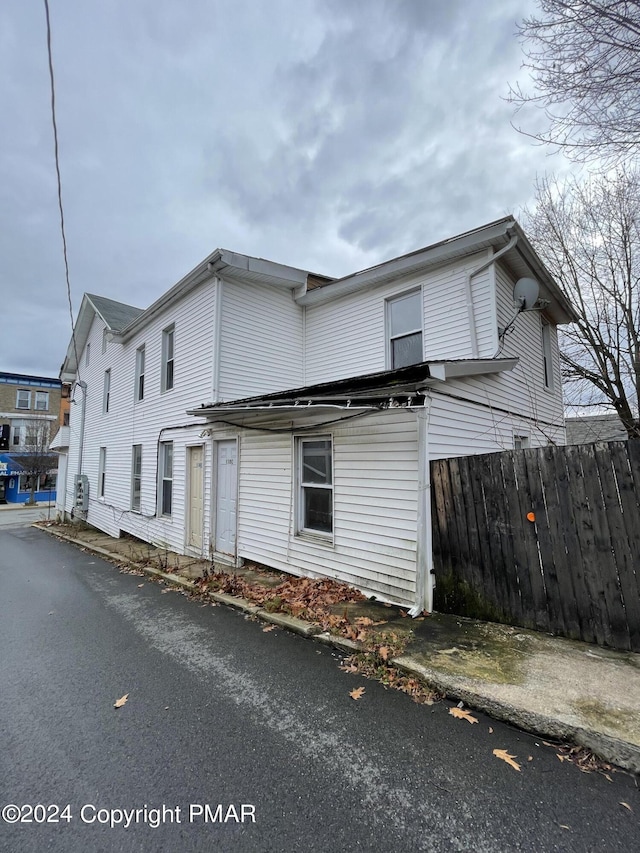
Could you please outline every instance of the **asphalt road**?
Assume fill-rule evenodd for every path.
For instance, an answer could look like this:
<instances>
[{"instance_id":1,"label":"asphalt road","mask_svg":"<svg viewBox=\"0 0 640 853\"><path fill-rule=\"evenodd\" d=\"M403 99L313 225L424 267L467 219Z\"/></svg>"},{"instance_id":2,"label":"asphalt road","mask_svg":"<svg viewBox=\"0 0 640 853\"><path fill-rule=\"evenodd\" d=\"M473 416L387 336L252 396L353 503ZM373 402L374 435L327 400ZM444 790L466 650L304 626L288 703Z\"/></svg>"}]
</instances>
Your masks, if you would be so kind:
<instances>
[{"instance_id":1,"label":"asphalt road","mask_svg":"<svg viewBox=\"0 0 640 853\"><path fill-rule=\"evenodd\" d=\"M582 773L540 740L479 715L477 725L450 716L450 702L420 707L404 695L338 669L339 656L326 647L278 629L265 633L262 625L224 607L204 605L138 576L120 573L116 567L31 527L0 529L0 806L41 804L42 808L17 812L32 822L0 823L0 851L83 851L353 851L631 851L640 849L640 795L635 780L620 771L609 782L603 775ZM504 748L523 765L519 773L491 753ZM355 686L365 686L363 698L355 702L348 694ZM112 705L126 693L129 701L117 711Z\"/></svg>"}]
</instances>

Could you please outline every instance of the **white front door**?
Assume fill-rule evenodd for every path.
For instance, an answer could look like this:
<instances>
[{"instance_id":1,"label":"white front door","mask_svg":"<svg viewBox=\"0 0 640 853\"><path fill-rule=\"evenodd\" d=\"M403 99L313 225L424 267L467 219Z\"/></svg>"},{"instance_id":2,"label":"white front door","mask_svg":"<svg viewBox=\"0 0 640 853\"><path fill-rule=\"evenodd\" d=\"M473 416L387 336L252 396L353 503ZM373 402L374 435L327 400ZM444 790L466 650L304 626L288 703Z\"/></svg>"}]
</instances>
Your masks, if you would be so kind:
<instances>
[{"instance_id":1,"label":"white front door","mask_svg":"<svg viewBox=\"0 0 640 853\"><path fill-rule=\"evenodd\" d=\"M203 446L195 446L188 448L189 459L188 468L188 524L187 541L188 547L202 551L203 511L204 500L203 465Z\"/></svg>"},{"instance_id":2,"label":"white front door","mask_svg":"<svg viewBox=\"0 0 640 853\"><path fill-rule=\"evenodd\" d=\"M235 556L236 548L236 517L237 495L237 440L225 440L216 442L217 448L217 464L216 489L215 548L216 552Z\"/></svg>"}]
</instances>

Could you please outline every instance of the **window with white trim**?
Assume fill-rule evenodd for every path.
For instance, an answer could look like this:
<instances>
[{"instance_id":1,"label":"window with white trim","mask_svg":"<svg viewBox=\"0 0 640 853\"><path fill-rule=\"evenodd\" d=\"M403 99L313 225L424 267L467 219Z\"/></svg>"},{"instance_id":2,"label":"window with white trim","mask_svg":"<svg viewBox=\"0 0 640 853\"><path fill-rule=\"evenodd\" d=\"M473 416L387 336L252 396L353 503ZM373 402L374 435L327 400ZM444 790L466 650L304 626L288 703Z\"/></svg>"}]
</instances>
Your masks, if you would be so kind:
<instances>
[{"instance_id":1,"label":"window with white trim","mask_svg":"<svg viewBox=\"0 0 640 853\"><path fill-rule=\"evenodd\" d=\"M131 509L136 512L140 512L141 508L141 488L142 466L142 445L133 445L132 450L132 470L131 503Z\"/></svg>"},{"instance_id":2,"label":"window with white trim","mask_svg":"<svg viewBox=\"0 0 640 853\"><path fill-rule=\"evenodd\" d=\"M553 390L553 364L551 338L551 328L548 322L541 318L542 349L543 363L543 377L545 389Z\"/></svg>"},{"instance_id":3,"label":"window with white trim","mask_svg":"<svg viewBox=\"0 0 640 853\"><path fill-rule=\"evenodd\" d=\"M11 447L19 447L25 445L26 435L26 421L14 420L11 425Z\"/></svg>"},{"instance_id":4,"label":"window with white trim","mask_svg":"<svg viewBox=\"0 0 640 853\"><path fill-rule=\"evenodd\" d=\"M104 498L105 494L106 472L106 467L107 447L99 447L99 454L98 477L98 486L97 493L99 498Z\"/></svg>"},{"instance_id":5,"label":"window with white trim","mask_svg":"<svg viewBox=\"0 0 640 853\"><path fill-rule=\"evenodd\" d=\"M16 409L28 410L31 406L31 392L27 390L18 390L16 400Z\"/></svg>"},{"instance_id":6,"label":"window with white trim","mask_svg":"<svg viewBox=\"0 0 640 853\"><path fill-rule=\"evenodd\" d=\"M162 442L160 446L159 471L159 514L165 516L171 516L172 512L173 459L173 442Z\"/></svg>"},{"instance_id":7,"label":"window with white trim","mask_svg":"<svg viewBox=\"0 0 640 853\"><path fill-rule=\"evenodd\" d=\"M388 365L390 369L394 369L423 362L422 301L421 291L418 290L387 300L388 358Z\"/></svg>"},{"instance_id":8,"label":"window with white trim","mask_svg":"<svg viewBox=\"0 0 640 853\"><path fill-rule=\"evenodd\" d=\"M333 534L333 483L332 460L332 440L330 436L297 437L297 459L298 505L297 528L298 533L307 533L329 537Z\"/></svg>"},{"instance_id":9,"label":"window with white trim","mask_svg":"<svg viewBox=\"0 0 640 853\"><path fill-rule=\"evenodd\" d=\"M162 366L161 389L163 393L174 388L174 350L175 326L171 325L162 331Z\"/></svg>"},{"instance_id":10,"label":"window with white trim","mask_svg":"<svg viewBox=\"0 0 640 853\"><path fill-rule=\"evenodd\" d=\"M107 369L104 373L103 401L103 414L109 413L110 401L111 370Z\"/></svg>"},{"instance_id":11,"label":"window with white trim","mask_svg":"<svg viewBox=\"0 0 640 853\"><path fill-rule=\"evenodd\" d=\"M513 434L513 445L515 450L525 449L529 447L529 435L525 434Z\"/></svg>"},{"instance_id":12,"label":"window with white trim","mask_svg":"<svg viewBox=\"0 0 640 853\"><path fill-rule=\"evenodd\" d=\"M48 411L49 407L49 392L35 392L35 409L39 411Z\"/></svg>"},{"instance_id":13,"label":"window with white trim","mask_svg":"<svg viewBox=\"0 0 640 853\"><path fill-rule=\"evenodd\" d=\"M135 401L141 401L144 399L145 364L145 345L141 345L136 351L135 387Z\"/></svg>"}]
</instances>

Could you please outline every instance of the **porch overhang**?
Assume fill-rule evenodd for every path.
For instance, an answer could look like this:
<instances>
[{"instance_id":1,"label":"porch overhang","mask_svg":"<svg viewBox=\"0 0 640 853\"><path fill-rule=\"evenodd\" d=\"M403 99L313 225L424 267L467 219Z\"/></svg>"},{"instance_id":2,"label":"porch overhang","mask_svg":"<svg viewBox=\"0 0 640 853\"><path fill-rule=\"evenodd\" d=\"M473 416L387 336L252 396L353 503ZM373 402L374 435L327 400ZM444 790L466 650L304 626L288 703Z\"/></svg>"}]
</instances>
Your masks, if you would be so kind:
<instances>
[{"instance_id":1,"label":"porch overhang","mask_svg":"<svg viewBox=\"0 0 640 853\"><path fill-rule=\"evenodd\" d=\"M214 420L222 415L255 413L300 412L311 409L334 408L356 410L418 407L424 405L428 389L440 382L445 382L450 379L492 374L514 369L519 359L470 359L431 361L392 370L385 371L247 398L213 404L205 404L198 408L188 410L187 414Z\"/></svg>"}]
</instances>

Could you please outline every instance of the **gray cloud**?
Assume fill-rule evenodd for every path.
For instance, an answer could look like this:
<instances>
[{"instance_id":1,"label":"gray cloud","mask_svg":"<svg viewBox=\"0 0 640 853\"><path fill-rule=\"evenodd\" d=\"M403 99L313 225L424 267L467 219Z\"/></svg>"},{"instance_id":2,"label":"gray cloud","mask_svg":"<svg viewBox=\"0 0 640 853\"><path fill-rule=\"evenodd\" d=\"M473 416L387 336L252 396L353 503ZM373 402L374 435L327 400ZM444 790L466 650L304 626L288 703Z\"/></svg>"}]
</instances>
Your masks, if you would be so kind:
<instances>
[{"instance_id":1,"label":"gray cloud","mask_svg":"<svg viewBox=\"0 0 640 853\"><path fill-rule=\"evenodd\" d=\"M501 97L518 74L520 53L514 23L530 10L532 0L443 1L435 0L275 0L267 4L238 0L138 0L93 4L71 0L51 4L62 174L74 307L86 289L144 307L218 245L338 276L483 223L528 202L536 173L550 167L546 155L510 128L511 108ZM41 5L8 0L0 8L0 106L4 127L0 144L0 271L5 316L12 317L0 349L0 369L56 375L70 335L61 251L50 119L44 17Z\"/></svg>"}]
</instances>

